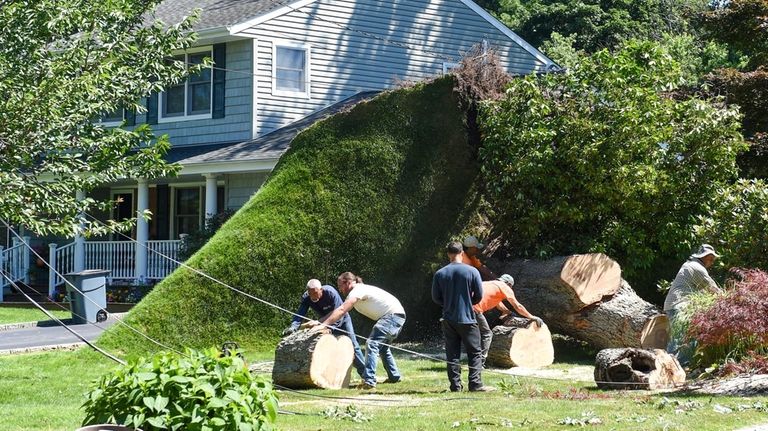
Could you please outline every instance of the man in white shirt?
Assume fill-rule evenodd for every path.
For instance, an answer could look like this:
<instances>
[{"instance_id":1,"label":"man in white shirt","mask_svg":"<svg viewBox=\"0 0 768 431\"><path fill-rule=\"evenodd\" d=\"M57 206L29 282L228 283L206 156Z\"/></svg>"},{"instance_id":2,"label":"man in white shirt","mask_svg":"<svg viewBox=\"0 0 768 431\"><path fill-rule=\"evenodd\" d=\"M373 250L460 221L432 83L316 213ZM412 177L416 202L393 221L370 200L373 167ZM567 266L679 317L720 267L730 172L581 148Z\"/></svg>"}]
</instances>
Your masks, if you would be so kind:
<instances>
[{"instance_id":1,"label":"man in white shirt","mask_svg":"<svg viewBox=\"0 0 768 431\"><path fill-rule=\"evenodd\" d=\"M385 383L395 383L401 380L401 375L397 367L389 344L397 338L405 322L405 311L399 300L391 294L375 286L364 284L361 279L350 272L340 274L337 281L339 291L346 296L345 302L335 310L324 320L323 325L332 325L353 308L365 316L376 322L366 343L365 372L363 378L363 389L370 389L376 386L376 371L378 356L380 356L388 377ZM321 322L313 321L309 325L317 325Z\"/></svg>"},{"instance_id":2,"label":"man in white shirt","mask_svg":"<svg viewBox=\"0 0 768 431\"><path fill-rule=\"evenodd\" d=\"M669 323L672 334L667 349L668 353L677 354L678 361L683 365L687 364L695 348L695 343L682 344L682 334L675 330L680 318L680 313L688 304L691 294L698 291L709 291L713 293L721 293L721 290L709 275L707 269L711 267L719 256L711 245L703 243L696 253L692 254L688 260L681 267L672 283L665 300L664 310L669 319Z\"/></svg>"}]
</instances>

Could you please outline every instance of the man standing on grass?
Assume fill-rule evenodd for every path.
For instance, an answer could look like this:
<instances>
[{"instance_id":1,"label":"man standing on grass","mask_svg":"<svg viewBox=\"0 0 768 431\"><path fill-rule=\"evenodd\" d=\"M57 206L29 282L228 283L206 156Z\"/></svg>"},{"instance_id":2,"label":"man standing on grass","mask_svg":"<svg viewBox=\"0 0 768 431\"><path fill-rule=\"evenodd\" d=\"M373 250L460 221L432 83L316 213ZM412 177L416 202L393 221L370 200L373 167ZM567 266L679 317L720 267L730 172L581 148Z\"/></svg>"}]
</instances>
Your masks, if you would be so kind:
<instances>
[{"instance_id":1,"label":"man standing on grass","mask_svg":"<svg viewBox=\"0 0 768 431\"><path fill-rule=\"evenodd\" d=\"M333 310L341 306L343 302L338 292L331 285L321 285L320 281L316 279L310 279L307 284L305 293L303 293L300 306L294 317L290 326L283 331L282 336L287 336L297 331L307 314L309 308L312 308L318 317L318 322L324 322ZM363 354L353 328L352 322L349 314L345 314L342 318L336 321L331 327L335 336L340 334L348 336L351 339L354 350L354 360L353 364L360 377L363 379L365 367Z\"/></svg>"},{"instance_id":2,"label":"man standing on grass","mask_svg":"<svg viewBox=\"0 0 768 431\"><path fill-rule=\"evenodd\" d=\"M514 280L512 276L508 274L504 274L496 280L482 282L483 295L481 301L474 305L473 308L480 332L481 339L482 361L484 367L488 354L493 335L493 333L483 313L494 308L498 309L502 313L500 317L502 320L512 312L502 303L506 299L518 314L524 317L534 320L539 328L543 325L543 320L531 314L516 298L512 288L514 284Z\"/></svg>"},{"instance_id":3,"label":"man standing on grass","mask_svg":"<svg viewBox=\"0 0 768 431\"><path fill-rule=\"evenodd\" d=\"M406 319L404 308L396 297L380 288L363 283L361 278L350 272L344 272L337 278L339 289L346 299L342 305L332 312L323 324L332 325L354 308L362 314L376 322L366 342L366 348L365 365L362 389L374 389L377 383L376 376L377 361L380 356L388 377L385 383L398 383L401 379L401 375L396 365L391 349L389 345L396 339L402 329ZM310 325L318 325L320 322L312 321Z\"/></svg>"},{"instance_id":4,"label":"man standing on grass","mask_svg":"<svg viewBox=\"0 0 768 431\"><path fill-rule=\"evenodd\" d=\"M447 245L449 264L437 271L433 277L432 294L433 301L443 308L441 324L445 339L445 347L447 363L447 371L451 392L458 392L462 390L460 358L462 343L465 347L468 358L468 390L484 392L493 390L493 388L484 386L481 379L482 359L479 329L472 306L480 302L483 295L481 275L477 269L462 262L462 243L455 241Z\"/></svg>"},{"instance_id":5,"label":"man standing on grass","mask_svg":"<svg viewBox=\"0 0 768 431\"><path fill-rule=\"evenodd\" d=\"M690 297L694 292L703 291L708 291L712 293L723 293L716 283L709 275L707 269L711 267L719 256L711 245L703 243L696 253L692 254L679 270L667 294L664 304L664 310L668 317L671 335L667 350L670 354L676 354L681 365L687 365L691 358L696 346L695 341L682 345L682 339L683 335L679 329L681 313L688 304Z\"/></svg>"}]
</instances>

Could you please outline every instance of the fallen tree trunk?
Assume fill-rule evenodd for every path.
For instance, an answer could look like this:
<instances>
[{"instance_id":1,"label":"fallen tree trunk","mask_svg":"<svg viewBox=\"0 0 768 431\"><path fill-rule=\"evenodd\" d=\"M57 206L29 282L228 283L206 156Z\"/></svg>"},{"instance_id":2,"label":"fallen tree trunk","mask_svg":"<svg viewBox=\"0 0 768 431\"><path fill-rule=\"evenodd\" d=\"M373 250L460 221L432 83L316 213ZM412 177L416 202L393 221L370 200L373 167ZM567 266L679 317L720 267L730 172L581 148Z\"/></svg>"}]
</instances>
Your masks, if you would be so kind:
<instances>
[{"instance_id":1,"label":"fallen tree trunk","mask_svg":"<svg viewBox=\"0 0 768 431\"><path fill-rule=\"evenodd\" d=\"M645 350L647 349L624 348L626 349L605 349L599 352L596 358L594 377L598 388L605 389L657 389L672 388L684 384L686 375L677 359L660 349Z\"/></svg>"},{"instance_id":2,"label":"fallen tree trunk","mask_svg":"<svg viewBox=\"0 0 768 431\"><path fill-rule=\"evenodd\" d=\"M554 332L570 336L586 342L599 349L621 347L664 348L668 340L668 322L666 317L658 308L639 297L627 282L620 277L620 268L616 262L601 254L591 254L555 258L547 261L517 261L502 263L493 269L500 273L510 273L515 279L514 291L518 300L532 313L542 318Z\"/></svg>"},{"instance_id":3,"label":"fallen tree trunk","mask_svg":"<svg viewBox=\"0 0 768 431\"><path fill-rule=\"evenodd\" d=\"M488 365L503 368L515 367L538 368L551 365L554 359L554 351L550 332L546 325L539 327L530 319L510 316L500 325L493 328L493 337L490 347L487 360Z\"/></svg>"},{"instance_id":4,"label":"fallen tree trunk","mask_svg":"<svg viewBox=\"0 0 768 431\"><path fill-rule=\"evenodd\" d=\"M276 349L272 376L274 384L292 388L314 388L337 389L349 387L351 366L354 358L354 351L351 340L346 336L333 336L327 328L321 330L301 330L281 340Z\"/></svg>"}]
</instances>

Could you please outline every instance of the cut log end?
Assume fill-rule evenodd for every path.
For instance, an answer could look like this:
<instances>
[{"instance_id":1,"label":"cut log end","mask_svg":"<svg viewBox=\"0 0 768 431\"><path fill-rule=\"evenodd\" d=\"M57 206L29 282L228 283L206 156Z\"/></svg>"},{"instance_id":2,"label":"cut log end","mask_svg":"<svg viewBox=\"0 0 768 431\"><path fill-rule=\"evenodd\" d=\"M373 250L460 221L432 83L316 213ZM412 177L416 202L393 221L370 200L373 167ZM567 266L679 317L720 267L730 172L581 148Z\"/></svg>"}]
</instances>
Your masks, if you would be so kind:
<instances>
[{"instance_id":1,"label":"cut log end","mask_svg":"<svg viewBox=\"0 0 768 431\"><path fill-rule=\"evenodd\" d=\"M346 336L334 336L326 329L320 331L306 330L299 331L283 339L277 347L273 369L273 380L275 384L291 388L314 388L337 389L348 387L352 362L354 357L354 350L351 340Z\"/></svg>"},{"instance_id":2,"label":"cut log end","mask_svg":"<svg viewBox=\"0 0 768 431\"><path fill-rule=\"evenodd\" d=\"M621 349L605 349L600 351L596 358L594 377L598 388L605 389L653 389L673 388L685 383L685 373L676 359L661 349L646 349L625 348Z\"/></svg>"},{"instance_id":3,"label":"cut log end","mask_svg":"<svg viewBox=\"0 0 768 431\"><path fill-rule=\"evenodd\" d=\"M648 319L640 335L640 339L641 347L647 349L665 349L670 340L669 329L669 321L667 316L663 314L659 314Z\"/></svg>"},{"instance_id":4,"label":"cut log end","mask_svg":"<svg viewBox=\"0 0 768 431\"><path fill-rule=\"evenodd\" d=\"M488 365L503 368L515 367L538 368L547 366L552 364L554 360L554 350L550 331L546 325L539 327L529 319L515 318L506 321L503 326L498 326L493 329L493 337L487 360Z\"/></svg>"},{"instance_id":5,"label":"cut log end","mask_svg":"<svg viewBox=\"0 0 768 431\"><path fill-rule=\"evenodd\" d=\"M583 304L589 305L601 300L605 296L613 295L618 291L621 281L621 269L618 263L606 255L599 253L590 253L592 254L574 255L569 257L564 264L560 273L560 277L565 284L571 286L574 292Z\"/></svg>"}]
</instances>

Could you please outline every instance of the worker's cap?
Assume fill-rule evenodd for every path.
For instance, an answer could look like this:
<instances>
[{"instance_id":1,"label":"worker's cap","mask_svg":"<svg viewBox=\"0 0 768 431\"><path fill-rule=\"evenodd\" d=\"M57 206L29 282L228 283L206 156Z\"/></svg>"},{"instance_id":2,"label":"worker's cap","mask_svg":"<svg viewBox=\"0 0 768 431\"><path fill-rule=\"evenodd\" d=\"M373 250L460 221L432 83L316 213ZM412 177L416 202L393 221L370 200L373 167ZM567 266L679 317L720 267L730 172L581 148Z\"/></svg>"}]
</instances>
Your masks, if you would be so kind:
<instances>
[{"instance_id":1,"label":"worker's cap","mask_svg":"<svg viewBox=\"0 0 768 431\"><path fill-rule=\"evenodd\" d=\"M481 250L484 246L484 244L479 241L476 236L467 236L463 241L463 246L467 248L471 247L475 247Z\"/></svg>"},{"instance_id":2,"label":"worker's cap","mask_svg":"<svg viewBox=\"0 0 768 431\"><path fill-rule=\"evenodd\" d=\"M507 274L504 274L499 277L498 276L498 280L503 282L510 286L513 286L514 284L514 279L511 275Z\"/></svg>"},{"instance_id":3,"label":"worker's cap","mask_svg":"<svg viewBox=\"0 0 768 431\"><path fill-rule=\"evenodd\" d=\"M697 258L701 258L711 254L715 257L719 257L715 250L711 245L707 244L702 244L699 248L697 252L691 255L692 257Z\"/></svg>"}]
</instances>

